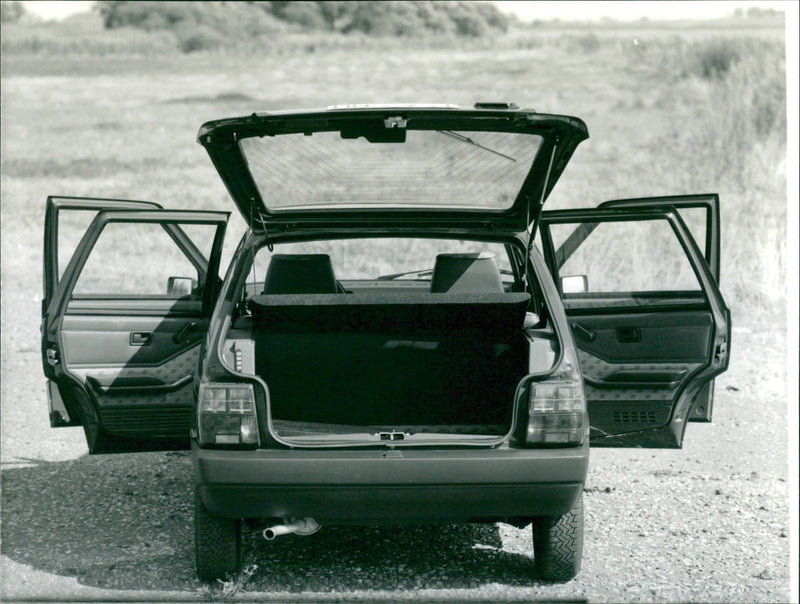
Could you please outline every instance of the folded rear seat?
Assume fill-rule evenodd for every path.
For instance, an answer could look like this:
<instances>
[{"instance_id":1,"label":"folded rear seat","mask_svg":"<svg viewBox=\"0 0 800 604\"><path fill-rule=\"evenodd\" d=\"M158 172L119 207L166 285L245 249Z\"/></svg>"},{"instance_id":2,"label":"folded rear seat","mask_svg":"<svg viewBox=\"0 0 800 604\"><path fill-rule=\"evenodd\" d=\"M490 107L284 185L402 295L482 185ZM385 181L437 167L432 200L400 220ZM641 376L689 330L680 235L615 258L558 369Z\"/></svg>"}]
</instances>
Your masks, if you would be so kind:
<instances>
[{"instance_id":1,"label":"folded rear seat","mask_svg":"<svg viewBox=\"0 0 800 604\"><path fill-rule=\"evenodd\" d=\"M424 293L378 293L374 294L326 295L269 295L255 296L251 299L254 327L263 332L287 332L327 333L344 332L407 333L435 332L449 334L468 331L517 332L522 329L530 295L525 293L442 294Z\"/></svg>"}]
</instances>

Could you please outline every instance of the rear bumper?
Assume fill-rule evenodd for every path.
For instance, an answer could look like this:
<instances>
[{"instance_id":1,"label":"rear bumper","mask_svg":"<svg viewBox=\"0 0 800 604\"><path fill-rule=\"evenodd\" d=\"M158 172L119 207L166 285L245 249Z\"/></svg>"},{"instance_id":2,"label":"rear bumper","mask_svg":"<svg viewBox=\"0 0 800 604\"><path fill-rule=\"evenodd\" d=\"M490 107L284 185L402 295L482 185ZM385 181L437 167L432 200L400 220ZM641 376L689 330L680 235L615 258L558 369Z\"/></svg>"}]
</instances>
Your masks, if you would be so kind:
<instances>
[{"instance_id":1,"label":"rear bumper","mask_svg":"<svg viewBox=\"0 0 800 604\"><path fill-rule=\"evenodd\" d=\"M587 471L589 447L587 442L583 447L545 450L528 449L396 450L275 450L229 451L202 449L192 444L196 477L203 502L212 513L228 517L314 517L318 522L333 524L394 524L432 522L459 522L562 514L568 511L583 488Z\"/></svg>"}]
</instances>

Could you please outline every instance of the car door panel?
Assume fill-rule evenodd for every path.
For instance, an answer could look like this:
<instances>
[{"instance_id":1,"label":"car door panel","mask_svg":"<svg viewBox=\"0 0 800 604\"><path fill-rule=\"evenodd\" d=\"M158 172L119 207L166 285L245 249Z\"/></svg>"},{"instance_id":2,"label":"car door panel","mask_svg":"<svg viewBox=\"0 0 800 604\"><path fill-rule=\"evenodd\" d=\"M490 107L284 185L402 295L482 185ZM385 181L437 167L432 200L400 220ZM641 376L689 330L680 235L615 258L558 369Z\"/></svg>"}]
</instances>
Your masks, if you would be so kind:
<instances>
[{"instance_id":1,"label":"car door panel","mask_svg":"<svg viewBox=\"0 0 800 604\"><path fill-rule=\"evenodd\" d=\"M663 425L668 422L673 402L681 386L686 383L705 365L714 325L708 313L695 311L690 313L649 313L638 315L602 315L595 317L581 317L576 321L570 321L576 334L580 332L573 327L576 323L597 335L590 343L580 336L575 337L584 378L589 413L595 433L619 431L633 431L643 427ZM620 341L620 332L637 330L641 337L632 342Z\"/></svg>"},{"instance_id":2,"label":"car door panel","mask_svg":"<svg viewBox=\"0 0 800 604\"><path fill-rule=\"evenodd\" d=\"M188 429L192 407L192 377L199 358L200 346L195 345L177 353L157 364L151 365L130 362L114 366L82 366L68 365L69 370L83 382L96 402L100 418L104 427L109 433L125 437L167 437L188 442Z\"/></svg>"},{"instance_id":3,"label":"car door panel","mask_svg":"<svg viewBox=\"0 0 800 604\"><path fill-rule=\"evenodd\" d=\"M604 361L614 363L661 362L675 362L702 363L706 360L713 328L713 322L708 312L697 311L672 313L640 313L587 316L572 316L570 322L579 349ZM627 337L630 332L636 332L636 338ZM591 340L585 332L592 333Z\"/></svg>"},{"instance_id":4,"label":"car door panel","mask_svg":"<svg viewBox=\"0 0 800 604\"><path fill-rule=\"evenodd\" d=\"M62 326L63 365L86 386L89 395L96 402L99 418L108 433L124 437L151 437L185 439L192 408L192 377L199 358L200 346L198 339L207 329L207 319L200 319L123 316L86 316L66 314ZM144 344L135 343L133 336L137 334L145 334L149 336Z\"/></svg>"},{"instance_id":5,"label":"car door panel","mask_svg":"<svg viewBox=\"0 0 800 604\"><path fill-rule=\"evenodd\" d=\"M201 352L201 341L208 328L210 313L219 283L217 272L227 213L185 212L135 208L113 203L107 211L95 199L82 208L79 201L71 200L69 207L98 211L60 279L50 266L51 293L43 318L43 356L46 374L50 381L51 425L83 425L91 453L186 448L193 403L193 377ZM115 293L115 283L136 284L142 275L115 274L115 263L109 263L108 291L99 294L73 293L105 227L128 223L149 232L162 232L161 239L184 264L196 272L197 291L184 296L154 293ZM169 261L148 247L147 237L140 242L121 242L119 247L136 273ZM207 259L181 227L203 225L215 233ZM105 259L99 258L101 271L106 271ZM101 273L100 287L107 285ZM50 259L58 256L49 249ZM159 266L160 272L171 268Z\"/></svg>"},{"instance_id":6,"label":"car door panel","mask_svg":"<svg viewBox=\"0 0 800 604\"><path fill-rule=\"evenodd\" d=\"M73 368L85 365L123 365L134 361L141 365L159 364L187 348L196 346L208 327L208 318L180 318L130 315L110 316L77 315L67 311L62 324L62 337L64 345L64 362ZM147 342L141 344L135 343L133 336L137 334L148 334Z\"/></svg>"},{"instance_id":7,"label":"car door panel","mask_svg":"<svg viewBox=\"0 0 800 604\"><path fill-rule=\"evenodd\" d=\"M727 366L727 344L729 340L729 316L714 279L687 228L674 209L637 203L635 207L547 212L542 215L542 247L557 283L566 262L603 223L643 225L664 220L679 243L670 248L691 264L697 283L697 290L682 290L668 277L661 292L658 278L653 277L654 284L640 292L634 288L561 294L577 348L583 374L591 426L592 446L635 446L675 448L681 446L689 407L707 391L710 380ZM661 270L654 263L639 265L636 258L625 264L616 260L605 266L601 246L591 258L596 270L614 271L625 265L633 274L643 270ZM638 245L635 241L622 240L606 247L616 246L616 254L635 254L648 247L648 241ZM551 230L555 224L574 229L561 246L555 246Z\"/></svg>"}]
</instances>

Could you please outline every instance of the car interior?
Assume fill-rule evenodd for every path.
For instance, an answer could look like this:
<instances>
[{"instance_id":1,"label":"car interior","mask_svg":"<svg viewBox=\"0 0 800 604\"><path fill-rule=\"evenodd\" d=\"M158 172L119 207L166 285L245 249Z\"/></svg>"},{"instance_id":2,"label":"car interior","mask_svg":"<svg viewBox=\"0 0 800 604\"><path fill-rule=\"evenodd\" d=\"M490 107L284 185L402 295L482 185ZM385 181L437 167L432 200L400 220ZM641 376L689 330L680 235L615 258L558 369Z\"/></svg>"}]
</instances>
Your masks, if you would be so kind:
<instances>
[{"instance_id":1,"label":"car interior","mask_svg":"<svg viewBox=\"0 0 800 604\"><path fill-rule=\"evenodd\" d=\"M366 425L376 432L389 428L396 431L474 434L501 436L510 430L516 385L528 371L528 346L523 330L530 298L528 293L507 291L492 252L437 253L432 273L424 275L425 286L398 289L396 280L373 280L361 287L347 289L337 280L330 255L272 253L262 287L247 287L251 291L261 291L247 300L248 314L236 320L228 340L242 338L253 342L254 370L268 384L273 425L282 437L316 433L322 425L336 432L363 432Z\"/></svg>"}]
</instances>

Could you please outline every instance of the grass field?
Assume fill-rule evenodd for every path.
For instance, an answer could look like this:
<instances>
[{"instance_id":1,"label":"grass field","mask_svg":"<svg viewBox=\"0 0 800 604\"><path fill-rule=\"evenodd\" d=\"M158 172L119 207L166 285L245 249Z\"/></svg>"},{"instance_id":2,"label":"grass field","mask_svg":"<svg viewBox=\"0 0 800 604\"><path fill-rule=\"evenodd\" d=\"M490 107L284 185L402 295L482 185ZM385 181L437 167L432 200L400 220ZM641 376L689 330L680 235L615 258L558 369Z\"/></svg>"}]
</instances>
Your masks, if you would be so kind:
<instances>
[{"instance_id":1,"label":"grass field","mask_svg":"<svg viewBox=\"0 0 800 604\"><path fill-rule=\"evenodd\" d=\"M122 32L117 37L85 23L62 29L25 25L4 26L2 68L2 265L4 284L15 283L36 295L39 291L44 200L48 194L154 200L166 207L235 210L202 148L194 142L198 126L206 120L264 110L368 102L445 102L469 105L478 100L507 100L544 112L578 115L587 122L592 137L581 145L546 206L550 209L593 206L605 199L718 191L722 200L722 289L731 307L783 312L785 270L785 84L782 29L777 27L660 29L651 23L636 29L521 29L500 38L464 43L356 37L294 35L281 44L230 52L179 54L160 33ZM234 215L228 240L237 241L244 224ZM78 228L64 237L77 239Z\"/></svg>"}]
</instances>

